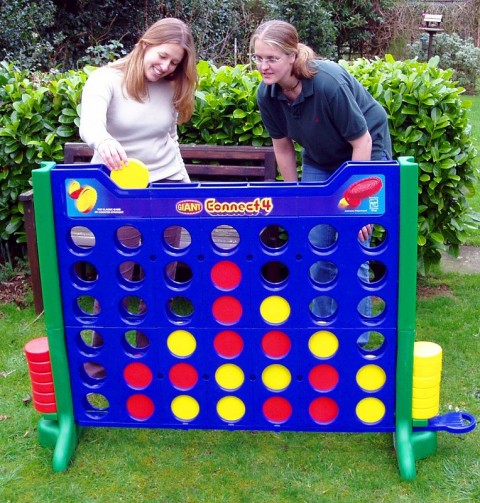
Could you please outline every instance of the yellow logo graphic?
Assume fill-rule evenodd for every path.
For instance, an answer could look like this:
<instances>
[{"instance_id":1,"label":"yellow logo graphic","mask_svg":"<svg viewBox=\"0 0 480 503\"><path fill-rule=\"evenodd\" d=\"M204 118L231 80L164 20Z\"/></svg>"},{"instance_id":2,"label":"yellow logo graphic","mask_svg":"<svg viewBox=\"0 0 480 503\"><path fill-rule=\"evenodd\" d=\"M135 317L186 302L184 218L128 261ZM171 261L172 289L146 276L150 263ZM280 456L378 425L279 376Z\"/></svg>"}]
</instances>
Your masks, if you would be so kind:
<instances>
[{"instance_id":1,"label":"yellow logo graphic","mask_svg":"<svg viewBox=\"0 0 480 503\"><path fill-rule=\"evenodd\" d=\"M74 180L69 183L67 190L70 197L75 200L75 206L79 212L84 213L88 213L93 210L97 200L97 192L92 186L86 185L82 187L78 181Z\"/></svg>"},{"instance_id":2,"label":"yellow logo graphic","mask_svg":"<svg viewBox=\"0 0 480 503\"><path fill-rule=\"evenodd\" d=\"M205 209L208 214L213 215L241 215L256 216L260 214L268 215L273 209L273 203L272 198L267 197L265 198L256 198L251 201L229 202L222 202L218 201L214 198L208 198L205 202Z\"/></svg>"}]
</instances>

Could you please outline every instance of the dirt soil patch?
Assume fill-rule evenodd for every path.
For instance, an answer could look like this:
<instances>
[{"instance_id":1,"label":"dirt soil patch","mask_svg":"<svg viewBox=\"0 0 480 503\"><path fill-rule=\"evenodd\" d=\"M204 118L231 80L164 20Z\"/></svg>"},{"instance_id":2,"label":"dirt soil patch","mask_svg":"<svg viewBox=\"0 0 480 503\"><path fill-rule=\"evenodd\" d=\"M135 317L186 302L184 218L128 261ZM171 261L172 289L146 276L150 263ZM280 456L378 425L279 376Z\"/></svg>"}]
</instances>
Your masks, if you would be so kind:
<instances>
[{"instance_id":1,"label":"dirt soil patch","mask_svg":"<svg viewBox=\"0 0 480 503\"><path fill-rule=\"evenodd\" d=\"M30 303L26 300L31 291L31 283L30 276L24 273L19 273L7 280L0 282L0 304L15 303L20 307L25 307Z\"/></svg>"},{"instance_id":2,"label":"dirt soil patch","mask_svg":"<svg viewBox=\"0 0 480 503\"><path fill-rule=\"evenodd\" d=\"M422 284L420 281L417 286L417 295L419 299L425 298L429 298L437 296L452 296L454 295L450 288L447 285L443 284L433 286L429 285Z\"/></svg>"}]
</instances>

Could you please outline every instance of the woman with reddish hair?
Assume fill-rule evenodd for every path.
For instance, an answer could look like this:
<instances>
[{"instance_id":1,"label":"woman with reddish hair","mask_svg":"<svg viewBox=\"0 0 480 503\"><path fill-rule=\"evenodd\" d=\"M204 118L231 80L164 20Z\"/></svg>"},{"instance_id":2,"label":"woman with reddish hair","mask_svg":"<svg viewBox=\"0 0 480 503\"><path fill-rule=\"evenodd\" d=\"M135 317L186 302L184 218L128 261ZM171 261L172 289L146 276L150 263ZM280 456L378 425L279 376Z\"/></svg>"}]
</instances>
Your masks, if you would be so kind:
<instances>
[{"instance_id":1,"label":"woman with reddish hair","mask_svg":"<svg viewBox=\"0 0 480 503\"><path fill-rule=\"evenodd\" d=\"M165 18L156 22L147 30L127 56L94 71L89 77L84 87L82 95L80 121L80 136L94 151L93 163L103 163L111 170L120 169L129 157L139 159L148 167L150 182L162 180L188 182L189 178L180 154L176 124L188 121L193 113L197 80L196 55L191 32L185 23L175 18Z\"/></svg>"}]
</instances>

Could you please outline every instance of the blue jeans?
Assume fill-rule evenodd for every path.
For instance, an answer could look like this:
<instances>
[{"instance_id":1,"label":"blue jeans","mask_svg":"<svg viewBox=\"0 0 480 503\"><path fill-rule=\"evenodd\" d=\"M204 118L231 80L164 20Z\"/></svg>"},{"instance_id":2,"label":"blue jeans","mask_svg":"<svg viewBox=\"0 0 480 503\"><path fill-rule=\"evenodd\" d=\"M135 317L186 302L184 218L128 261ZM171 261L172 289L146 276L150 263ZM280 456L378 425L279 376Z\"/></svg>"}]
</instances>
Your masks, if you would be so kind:
<instances>
[{"instance_id":1,"label":"blue jeans","mask_svg":"<svg viewBox=\"0 0 480 503\"><path fill-rule=\"evenodd\" d=\"M337 232L331 225L321 224L314 227L310 232L308 237L311 244L317 248L325 248L329 247L335 243L337 236ZM331 262L321 261L314 264L310 270L311 275L313 280L319 283L327 283L333 280L337 272L336 268ZM336 309L336 301L330 297L322 296L313 300L311 306L311 311L317 318L327 318L332 316ZM304 164L302 170L302 181L326 181L332 174L332 172L316 167ZM371 317L372 309L371 297L367 296L361 302L359 306L359 312L366 317ZM366 262L360 266L359 277L366 284L369 280L369 266ZM367 344L369 339L368 333L364 333L356 342L361 345ZM363 246L369 247L370 243L370 239L362 242Z\"/></svg>"}]
</instances>

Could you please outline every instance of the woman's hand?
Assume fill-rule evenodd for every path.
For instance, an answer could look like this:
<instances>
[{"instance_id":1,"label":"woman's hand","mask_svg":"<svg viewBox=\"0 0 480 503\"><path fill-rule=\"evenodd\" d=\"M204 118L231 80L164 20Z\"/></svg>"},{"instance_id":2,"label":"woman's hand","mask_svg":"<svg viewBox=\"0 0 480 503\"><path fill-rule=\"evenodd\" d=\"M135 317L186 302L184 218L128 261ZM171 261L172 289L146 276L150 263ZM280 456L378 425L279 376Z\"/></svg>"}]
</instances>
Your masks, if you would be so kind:
<instances>
[{"instance_id":1,"label":"woman's hand","mask_svg":"<svg viewBox=\"0 0 480 503\"><path fill-rule=\"evenodd\" d=\"M111 170L117 170L123 168L123 163L127 164L127 155L125 151L119 142L112 138L103 141L98 145L97 150L101 156L103 160L105 165Z\"/></svg>"},{"instance_id":2,"label":"woman's hand","mask_svg":"<svg viewBox=\"0 0 480 503\"><path fill-rule=\"evenodd\" d=\"M367 225L362 227L359 232L358 234L358 238L360 242L367 241L371 236L373 231L373 227L371 224L367 224Z\"/></svg>"}]
</instances>

